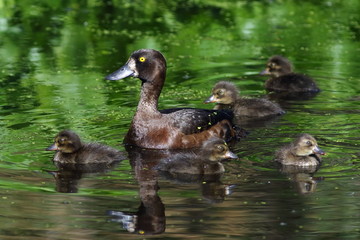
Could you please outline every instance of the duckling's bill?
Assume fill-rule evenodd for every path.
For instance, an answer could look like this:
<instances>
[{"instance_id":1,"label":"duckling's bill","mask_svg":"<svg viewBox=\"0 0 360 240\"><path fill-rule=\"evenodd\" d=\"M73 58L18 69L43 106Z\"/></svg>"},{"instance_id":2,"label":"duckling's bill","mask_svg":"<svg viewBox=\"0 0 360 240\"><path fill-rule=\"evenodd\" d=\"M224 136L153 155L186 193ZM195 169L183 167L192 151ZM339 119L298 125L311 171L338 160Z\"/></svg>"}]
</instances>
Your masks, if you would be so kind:
<instances>
[{"instance_id":1,"label":"duckling's bill","mask_svg":"<svg viewBox=\"0 0 360 240\"><path fill-rule=\"evenodd\" d=\"M225 155L225 158L228 159L236 159L239 157L237 155L230 151L227 151Z\"/></svg>"},{"instance_id":2,"label":"duckling's bill","mask_svg":"<svg viewBox=\"0 0 360 240\"><path fill-rule=\"evenodd\" d=\"M317 146L313 149L313 153L315 154L326 155L326 153L321 149Z\"/></svg>"},{"instance_id":3,"label":"duckling's bill","mask_svg":"<svg viewBox=\"0 0 360 240\"><path fill-rule=\"evenodd\" d=\"M214 95L211 95L209 98L204 101L204 103L212 103L216 102L216 99Z\"/></svg>"},{"instance_id":4,"label":"duckling's bill","mask_svg":"<svg viewBox=\"0 0 360 240\"><path fill-rule=\"evenodd\" d=\"M59 149L56 144L54 144L45 149L47 151L58 151Z\"/></svg>"},{"instance_id":5,"label":"duckling's bill","mask_svg":"<svg viewBox=\"0 0 360 240\"><path fill-rule=\"evenodd\" d=\"M271 74L269 69L267 68L265 69L258 74L262 75L270 75Z\"/></svg>"}]
</instances>

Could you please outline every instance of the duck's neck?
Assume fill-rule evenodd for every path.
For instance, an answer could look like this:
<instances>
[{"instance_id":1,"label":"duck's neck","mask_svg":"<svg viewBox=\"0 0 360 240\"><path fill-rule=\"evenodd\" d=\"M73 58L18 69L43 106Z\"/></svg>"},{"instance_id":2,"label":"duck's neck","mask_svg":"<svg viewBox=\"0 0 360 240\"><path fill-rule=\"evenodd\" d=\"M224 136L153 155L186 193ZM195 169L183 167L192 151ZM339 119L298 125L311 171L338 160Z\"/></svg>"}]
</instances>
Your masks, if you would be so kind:
<instances>
[{"instance_id":1,"label":"duck's neck","mask_svg":"<svg viewBox=\"0 0 360 240\"><path fill-rule=\"evenodd\" d=\"M163 85L165 78L165 73L158 72L156 75L152 76L152 80L142 80L142 86L140 95L140 99L138 104L137 111L139 113L143 112L148 114L153 113L159 113L158 108L158 101Z\"/></svg>"}]
</instances>

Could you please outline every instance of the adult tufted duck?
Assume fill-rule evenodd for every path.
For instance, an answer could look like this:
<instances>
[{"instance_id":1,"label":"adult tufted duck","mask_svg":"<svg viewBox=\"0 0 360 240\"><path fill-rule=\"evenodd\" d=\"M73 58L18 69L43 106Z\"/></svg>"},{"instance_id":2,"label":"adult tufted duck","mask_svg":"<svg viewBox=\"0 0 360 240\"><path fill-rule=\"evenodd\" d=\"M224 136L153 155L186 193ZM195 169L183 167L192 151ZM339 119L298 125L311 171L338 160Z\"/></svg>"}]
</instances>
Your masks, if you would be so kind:
<instances>
[{"instance_id":1,"label":"adult tufted duck","mask_svg":"<svg viewBox=\"0 0 360 240\"><path fill-rule=\"evenodd\" d=\"M118 70L112 73L105 78L109 80L118 80L130 76L135 77L140 79L142 84L140 98L136 112L134 116L129 130L124 140L125 144L138 146L138 147L154 149L178 149L200 147L203 142L214 136L229 140L230 139L236 137L236 131L231 122L233 115L230 111L221 110L223 111L202 109L184 108L169 109L158 111L158 101L166 76L166 61L163 55L158 51L150 49L142 49L137 51L133 52L126 64Z\"/></svg>"}]
</instances>

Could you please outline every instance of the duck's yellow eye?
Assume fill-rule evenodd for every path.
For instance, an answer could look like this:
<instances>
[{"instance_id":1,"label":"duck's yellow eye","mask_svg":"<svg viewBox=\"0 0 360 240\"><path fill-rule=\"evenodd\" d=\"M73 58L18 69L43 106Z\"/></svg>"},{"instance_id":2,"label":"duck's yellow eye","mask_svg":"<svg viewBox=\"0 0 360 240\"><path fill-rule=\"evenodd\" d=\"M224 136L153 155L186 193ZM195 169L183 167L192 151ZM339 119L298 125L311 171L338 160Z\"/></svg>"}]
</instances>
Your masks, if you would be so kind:
<instances>
[{"instance_id":1,"label":"duck's yellow eye","mask_svg":"<svg viewBox=\"0 0 360 240\"><path fill-rule=\"evenodd\" d=\"M144 57L140 57L139 60L141 62L145 62L146 58Z\"/></svg>"}]
</instances>

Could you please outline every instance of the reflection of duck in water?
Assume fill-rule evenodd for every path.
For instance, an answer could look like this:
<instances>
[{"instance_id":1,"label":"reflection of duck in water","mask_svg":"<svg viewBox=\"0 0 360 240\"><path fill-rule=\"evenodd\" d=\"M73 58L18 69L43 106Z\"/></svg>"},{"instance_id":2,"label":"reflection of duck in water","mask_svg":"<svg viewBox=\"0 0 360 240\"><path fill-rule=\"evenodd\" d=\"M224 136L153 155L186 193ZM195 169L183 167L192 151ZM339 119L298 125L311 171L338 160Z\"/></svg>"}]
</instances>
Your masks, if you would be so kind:
<instances>
[{"instance_id":1,"label":"reflection of duck in water","mask_svg":"<svg viewBox=\"0 0 360 240\"><path fill-rule=\"evenodd\" d=\"M225 158L234 157L236 156L228 151L228 147L223 140L217 138L206 141L202 149L203 152L192 149L172 150L163 150L145 149L136 147L128 146L127 150L129 154L130 163L135 173L136 178L139 184L139 194L141 202L139 207L136 212L120 211L109 210L107 215L111 216L111 221L121 223L123 228L130 232L147 235L154 234L159 234L165 231L165 226L166 222L165 215L165 207L158 195L159 186L158 182L159 168L170 170L170 166L182 172L191 172L190 176L197 176L195 180L191 178L186 179L187 182L193 181L199 184L199 173L202 177L205 172L211 174L212 169L217 173L222 173L224 168L221 163L220 168L217 164L215 168L207 167L203 168L205 164L219 163L218 161ZM201 185L205 198L218 200L231 190L231 187L225 186L218 181L219 177L214 180L210 176ZM185 165L180 163L185 160ZM190 163L193 161L197 163Z\"/></svg>"},{"instance_id":2,"label":"reflection of duck in water","mask_svg":"<svg viewBox=\"0 0 360 240\"><path fill-rule=\"evenodd\" d=\"M78 181L86 174L105 173L116 167L119 162L125 159L124 154L117 150L104 145L93 143L83 144L78 135L70 131L66 130L59 133L55 138L54 144L47 148L48 151L57 151L53 159L54 163L58 169L58 171L47 171L54 176L56 183L56 190L59 192L64 192L73 193L78 191Z\"/></svg>"},{"instance_id":3,"label":"reflection of duck in water","mask_svg":"<svg viewBox=\"0 0 360 240\"><path fill-rule=\"evenodd\" d=\"M144 149L127 145L127 149L130 162L132 168L135 173L135 177L139 184L140 207L136 211L132 212L128 211L120 211L110 210L106 213L111 217L111 221L121 223L123 228L130 232L145 235L162 234L165 230L166 225L165 212L165 208L161 199L158 195L159 186L158 185L158 173L154 168L160 160L160 159L169 155L169 151L167 150Z\"/></svg>"},{"instance_id":4,"label":"reflection of duck in water","mask_svg":"<svg viewBox=\"0 0 360 240\"><path fill-rule=\"evenodd\" d=\"M320 155L324 155L326 153L318 147L317 141L311 135L307 134L302 134L293 141L293 142L279 149L276 153L275 157L275 161L276 161L284 165L307 166L316 166L321 163L321 159Z\"/></svg>"},{"instance_id":5,"label":"reflection of duck in water","mask_svg":"<svg viewBox=\"0 0 360 240\"><path fill-rule=\"evenodd\" d=\"M226 159L235 159L238 157L230 151L228 146L223 139L216 138L212 138L204 143L200 149L194 149L185 153L180 151L178 154L172 155L169 159L165 159L158 164L156 168L161 171L165 171L171 174L181 174L202 175L222 174L225 170L223 164L219 161Z\"/></svg>"}]
</instances>

